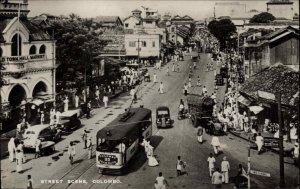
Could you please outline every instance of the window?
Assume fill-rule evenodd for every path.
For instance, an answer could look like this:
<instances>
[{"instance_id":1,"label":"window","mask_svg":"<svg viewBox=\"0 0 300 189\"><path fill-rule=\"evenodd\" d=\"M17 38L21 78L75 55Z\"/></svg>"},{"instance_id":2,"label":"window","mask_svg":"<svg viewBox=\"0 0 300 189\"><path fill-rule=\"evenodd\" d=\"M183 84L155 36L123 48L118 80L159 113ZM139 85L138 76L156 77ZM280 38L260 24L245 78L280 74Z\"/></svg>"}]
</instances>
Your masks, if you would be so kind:
<instances>
[{"instance_id":1,"label":"window","mask_svg":"<svg viewBox=\"0 0 300 189\"><path fill-rule=\"evenodd\" d=\"M171 29L172 34L173 33L175 32L175 28L173 26Z\"/></svg>"},{"instance_id":2,"label":"window","mask_svg":"<svg viewBox=\"0 0 300 189\"><path fill-rule=\"evenodd\" d=\"M46 49L45 45L42 45L39 50L39 54L45 54Z\"/></svg>"},{"instance_id":3,"label":"window","mask_svg":"<svg viewBox=\"0 0 300 189\"><path fill-rule=\"evenodd\" d=\"M36 54L36 47L37 46L33 45L30 47L29 54L32 55Z\"/></svg>"},{"instance_id":4,"label":"window","mask_svg":"<svg viewBox=\"0 0 300 189\"><path fill-rule=\"evenodd\" d=\"M152 47L155 47L155 41L152 41Z\"/></svg>"},{"instance_id":5,"label":"window","mask_svg":"<svg viewBox=\"0 0 300 189\"><path fill-rule=\"evenodd\" d=\"M21 53L22 45L22 39L20 35L19 34L15 34L13 37L11 43L12 41L11 50L11 56L19 56L23 53ZM19 45L18 43L19 41Z\"/></svg>"},{"instance_id":6,"label":"window","mask_svg":"<svg viewBox=\"0 0 300 189\"><path fill-rule=\"evenodd\" d=\"M126 22L125 27L128 28L129 26L128 22L127 24Z\"/></svg>"},{"instance_id":7,"label":"window","mask_svg":"<svg viewBox=\"0 0 300 189\"><path fill-rule=\"evenodd\" d=\"M142 41L142 47L146 47L147 46L146 41Z\"/></svg>"},{"instance_id":8,"label":"window","mask_svg":"<svg viewBox=\"0 0 300 189\"><path fill-rule=\"evenodd\" d=\"M135 41L129 41L129 47L135 47Z\"/></svg>"}]
</instances>

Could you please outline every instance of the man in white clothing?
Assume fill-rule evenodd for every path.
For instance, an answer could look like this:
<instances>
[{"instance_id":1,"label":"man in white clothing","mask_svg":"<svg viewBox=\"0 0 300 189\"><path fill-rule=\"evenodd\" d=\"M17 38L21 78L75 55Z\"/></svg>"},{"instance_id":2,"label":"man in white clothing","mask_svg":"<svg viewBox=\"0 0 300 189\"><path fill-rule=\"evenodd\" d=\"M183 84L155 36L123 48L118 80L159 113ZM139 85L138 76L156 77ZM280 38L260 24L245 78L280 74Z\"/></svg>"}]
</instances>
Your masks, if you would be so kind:
<instances>
[{"instance_id":1,"label":"man in white clothing","mask_svg":"<svg viewBox=\"0 0 300 189\"><path fill-rule=\"evenodd\" d=\"M257 144L258 150L258 154L260 154L263 144L263 136L262 138L261 133L258 133L257 137L256 135L256 139L255 143Z\"/></svg>"},{"instance_id":2,"label":"man in white clothing","mask_svg":"<svg viewBox=\"0 0 300 189\"><path fill-rule=\"evenodd\" d=\"M217 136L213 136L212 139L211 144L213 147L215 155L218 155L219 151L220 143L219 138Z\"/></svg>"},{"instance_id":3,"label":"man in white clothing","mask_svg":"<svg viewBox=\"0 0 300 189\"><path fill-rule=\"evenodd\" d=\"M215 162L216 162L215 158L214 158L212 153L210 153L208 159L207 159L209 171L210 176L212 176L213 171Z\"/></svg>"},{"instance_id":4,"label":"man in white clothing","mask_svg":"<svg viewBox=\"0 0 300 189\"><path fill-rule=\"evenodd\" d=\"M225 183L229 183L229 175L230 165L228 161L227 162L227 157L225 156L224 155L223 160L221 164L221 172L222 172L224 177L224 181Z\"/></svg>"},{"instance_id":5,"label":"man in white clothing","mask_svg":"<svg viewBox=\"0 0 300 189\"><path fill-rule=\"evenodd\" d=\"M164 93L163 88L164 88L163 83L162 81L160 84L159 91L159 93L162 94Z\"/></svg>"}]
</instances>

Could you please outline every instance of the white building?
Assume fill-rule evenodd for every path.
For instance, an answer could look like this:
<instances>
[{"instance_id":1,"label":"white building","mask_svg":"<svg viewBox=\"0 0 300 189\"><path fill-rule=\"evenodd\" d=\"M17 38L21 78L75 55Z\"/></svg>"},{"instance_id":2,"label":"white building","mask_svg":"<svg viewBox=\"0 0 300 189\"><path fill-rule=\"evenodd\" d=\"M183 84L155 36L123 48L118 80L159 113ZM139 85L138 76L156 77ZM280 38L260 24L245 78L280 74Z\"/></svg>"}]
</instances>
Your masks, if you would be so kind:
<instances>
[{"instance_id":1,"label":"white building","mask_svg":"<svg viewBox=\"0 0 300 189\"><path fill-rule=\"evenodd\" d=\"M19 106L22 100L29 102L34 98L37 93L42 91L48 94L49 99L54 98L55 90L55 42L48 33L32 23L27 19L28 9L28 4L26 0L21 1L21 16L19 21L17 17L18 7L18 2L14 1L1 1L0 6L1 11L0 15L1 19L0 30L0 60L4 67L1 71L5 84L1 89L1 103L4 107L15 108Z\"/></svg>"},{"instance_id":2,"label":"white building","mask_svg":"<svg viewBox=\"0 0 300 189\"><path fill-rule=\"evenodd\" d=\"M159 57L160 55L160 35L154 34L153 35L149 34L126 34L125 37L125 42L126 56L138 57L142 58L153 57Z\"/></svg>"},{"instance_id":3,"label":"white building","mask_svg":"<svg viewBox=\"0 0 300 189\"><path fill-rule=\"evenodd\" d=\"M277 18L284 18L292 20L294 15L293 4L294 3L289 1L291 0L272 0L269 2L267 2L267 12L270 13Z\"/></svg>"}]
</instances>

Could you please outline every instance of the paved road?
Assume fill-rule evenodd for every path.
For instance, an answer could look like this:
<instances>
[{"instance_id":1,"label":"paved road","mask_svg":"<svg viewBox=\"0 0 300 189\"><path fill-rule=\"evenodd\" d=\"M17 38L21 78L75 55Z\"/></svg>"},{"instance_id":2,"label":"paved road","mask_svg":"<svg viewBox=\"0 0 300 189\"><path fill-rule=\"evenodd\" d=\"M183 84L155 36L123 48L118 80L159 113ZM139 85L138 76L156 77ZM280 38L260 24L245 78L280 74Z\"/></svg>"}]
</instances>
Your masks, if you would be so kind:
<instances>
[{"instance_id":1,"label":"paved road","mask_svg":"<svg viewBox=\"0 0 300 189\"><path fill-rule=\"evenodd\" d=\"M155 123L155 109L160 105L166 105L170 107L172 117L175 121L173 128L165 129L158 129L153 125L153 130L155 134L151 140L151 144L155 147L154 153L161 164L157 167L148 167L145 156L141 153L135 157L131 163L129 171L126 175L120 176L110 176L98 174L98 171L95 165L95 159L87 160L87 152L82 149L82 145L79 138L83 128L73 133L64 140L57 144L57 151L56 155L63 154L58 161L54 161L49 157L44 157L36 160L32 160L25 164L23 168L30 169L22 174L11 172L15 168L6 160L2 160L1 163L8 163L1 167L1 171L5 172L2 177L3 185L7 188L12 188L14 181L16 188L25 188L26 178L26 174L32 174L35 181L36 188L68 188L72 189L95 188L105 188L114 189L133 188L138 189L145 188L154 188L153 184L158 172L162 171L169 184L169 188L180 188L193 189L212 188L208 171L206 159L213 150L210 144L211 136L204 134L205 143L201 145L196 141L196 129L193 127L188 119L182 120L177 120L177 115L179 100L185 98L182 94L183 85L188 79L189 65L191 61L189 56L186 56L186 60L181 62L181 73L175 73L171 72L171 76L166 76L166 66L160 71L150 69L151 73L156 72L158 76L158 80L164 82L165 90L165 94L158 94L159 83L155 84L151 82L142 84L138 93L139 102L133 105L138 106L142 104L153 111L153 123ZM271 173L271 178L256 176L252 176L252 184L253 188L274 188L279 182L279 172L278 155L271 152L267 152L261 155L257 155L256 151L251 150L252 158L252 168L258 170ZM247 142L233 136L229 135L220 137L221 142L225 153L216 157L218 167L224 155L227 156L231 165L231 171L230 176L236 176L238 164L241 163L246 167L247 155ZM110 109L99 109L95 111L95 115L90 120L83 120L84 127L88 128L94 137L97 130L112 120L129 105L129 96L123 95L117 100L111 103ZM205 68L206 62L210 59L207 54L201 54L201 59L197 70L194 69L193 84L196 84L196 78L199 75L203 85L207 87L209 94L213 93L213 72L205 72ZM297 183L298 171L293 165L285 164L286 178L286 182L289 189ZM69 165L66 153L63 152L71 140L78 140L76 147L77 152L75 165ZM187 162L187 168L189 175L176 177L176 164L178 155L181 155L182 159ZM39 179L51 179L63 180L62 184L41 184ZM93 183L92 180L105 181L105 179L115 179L120 181L120 184ZM72 179L86 180L88 184L68 184L66 180L74 180ZM224 88L218 89L218 102L223 98ZM233 184L227 184L222 188L233 188Z\"/></svg>"}]
</instances>

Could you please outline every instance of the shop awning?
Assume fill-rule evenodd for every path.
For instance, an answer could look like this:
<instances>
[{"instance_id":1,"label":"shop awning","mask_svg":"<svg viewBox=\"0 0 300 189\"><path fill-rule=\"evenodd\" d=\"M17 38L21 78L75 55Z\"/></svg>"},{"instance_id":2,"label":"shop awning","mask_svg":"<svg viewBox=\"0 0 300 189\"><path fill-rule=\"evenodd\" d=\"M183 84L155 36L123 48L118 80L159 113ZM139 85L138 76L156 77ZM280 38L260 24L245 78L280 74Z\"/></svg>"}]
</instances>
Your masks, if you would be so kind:
<instances>
[{"instance_id":1,"label":"shop awning","mask_svg":"<svg viewBox=\"0 0 300 189\"><path fill-rule=\"evenodd\" d=\"M251 103L252 102L244 97L245 96L240 95L238 98L238 102L239 102L244 105L247 106L249 106Z\"/></svg>"},{"instance_id":2,"label":"shop awning","mask_svg":"<svg viewBox=\"0 0 300 189\"><path fill-rule=\"evenodd\" d=\"M38 106L44 103L45 102L39 99L34 99L31 103L36 105L37 106Z\"/></svg>"},{"instance_id":3,"label":"shop awning","mask_svg":"<svg viewBox=\"0 0 300 189\"><path fill-rule=\"evenodd\" d=\"M264 108L260 106L251 106L249 107L250 111L251 111L255 114L257 114L263 110Z\"/></svg>"}]
</instances>

